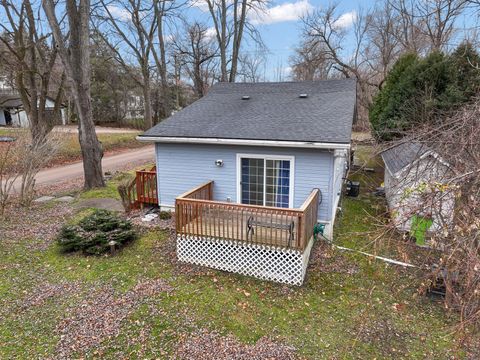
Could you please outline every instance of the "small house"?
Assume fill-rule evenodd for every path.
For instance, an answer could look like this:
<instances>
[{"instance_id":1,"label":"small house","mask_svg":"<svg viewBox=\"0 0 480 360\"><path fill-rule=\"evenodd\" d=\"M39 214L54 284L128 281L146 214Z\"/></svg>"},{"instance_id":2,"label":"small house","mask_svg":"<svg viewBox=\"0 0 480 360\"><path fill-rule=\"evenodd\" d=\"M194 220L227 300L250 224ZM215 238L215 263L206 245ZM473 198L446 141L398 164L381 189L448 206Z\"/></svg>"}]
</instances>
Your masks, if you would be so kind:
<instances>
[{"instance_id":1,"label":"small house","mask_svg":"<svg viewBox=\"0 0 480 360\"><path fill-rule=\"evenodd\" d=\"M22 101L18 94L8 93L0 94L0 126L24 127L23 128L29 127L30 123L26 112L24 109ZM54 111L55 105L55 101L47 97L45 107L46 116L49 116L53 118L54 124L59 125L66 125L66 114L63 105L60 110L60 114L58 114Z\"/></svg>"},{"instance_id":2,"label":"small house","mask_svg":"<svg viewBox=\"0 0 480 360\"><path fill-rule=\"evenodd\" d=\"M270 280L300 285L303 281L315 232L323 232L324 236L331 239L336 212L348 166L352 123L356 114L356 82L350 79L340 80L270 83L219 83L212 87L207 95L137 137L141 141L154 142L156 147L156 199L161 209L175 212L177 240L177 255L179 260Z\"/></svg>"},{"instance_id":3,"label":"small house","mask_svg":"<svg viewBox=\"0 0 480 360\"><path fill-rule=\"evenodd\" d=\"M407 141L396 145L382 152L381 155L385 165L385 176L384 180L385 194L392 220L398 230L406 232L416 231L421 226L426 233L440 231L451 223L455 200L455 193L448 185L452 175L449 165L434 151L425 145L414 141ZM423 234L420 234L421 239L417 239L417 243L424 245Z\"/></svg>"}]
</instances>

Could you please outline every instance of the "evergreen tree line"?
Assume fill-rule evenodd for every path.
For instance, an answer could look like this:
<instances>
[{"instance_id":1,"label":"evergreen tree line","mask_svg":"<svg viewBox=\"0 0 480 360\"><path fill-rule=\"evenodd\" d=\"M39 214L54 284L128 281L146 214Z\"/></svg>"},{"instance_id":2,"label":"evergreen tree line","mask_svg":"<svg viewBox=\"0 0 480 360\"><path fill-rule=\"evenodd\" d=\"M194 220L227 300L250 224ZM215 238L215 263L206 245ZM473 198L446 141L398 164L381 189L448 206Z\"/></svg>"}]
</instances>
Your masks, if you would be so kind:
<instances>
[{"instance_id":1,"label":"evergreen tree line","mask_svg":"<svg viewBox=\"0 0 480 360\"><path fill-rule=\"evenodd\" d=\"M374 98L370 108L369 115L373 133L377 139L385 141L392 140L403 136L407 131L411 131L415 126L427 123L435 123L435 119L451 112L475 97L480 89L480 55L471 44L466 42L457 47L450 55L436 50L423 57L413 53L408 53L400 57L387 76L383 86Z\"/></svg>"}]
</instances>

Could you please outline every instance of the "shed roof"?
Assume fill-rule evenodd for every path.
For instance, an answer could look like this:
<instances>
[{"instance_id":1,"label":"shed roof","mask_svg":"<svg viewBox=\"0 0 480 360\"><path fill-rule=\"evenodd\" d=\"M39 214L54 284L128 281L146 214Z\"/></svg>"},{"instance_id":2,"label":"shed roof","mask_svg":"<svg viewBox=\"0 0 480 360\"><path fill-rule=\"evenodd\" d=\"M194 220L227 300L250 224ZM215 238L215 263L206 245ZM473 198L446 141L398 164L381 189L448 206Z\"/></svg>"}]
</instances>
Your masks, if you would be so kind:
<instances>
[{"instance_id":1,"label":"shed roof","mask_svg":"<svg viewBox=\"0 0 480 360\"><path fill-rule=\"evenodd\" d=\"M339 80L257 83L219 83L213 86L207 95L148 130L141 137L211 138L226 139L317 142L350 144L352 123L355 115L356 91L356 81L352 79Z\"/></svg>"},{"instance_id":2,"label":"shed roof","mask_svg":"<svg viewBox=\"0 0 480 360\"><path fill-rule=\"evenodd\" d=\"M18 95L4 94L0 94L0 107L5 108L18 108L22 106L22 102L19 96Z\"/></svg>"},{"instance_id":3,"label":"shed roof","mask_svg":"<svg viewBox=\"0 0 480 360\"><path fill-rule=\"evenodd\" d=\"M399 172L428 152L432 151L427 146L418 142L404 142L382 152L381 155L384 162L388 171L393 175L397 174Z\"/></svg>"}]
</instances>

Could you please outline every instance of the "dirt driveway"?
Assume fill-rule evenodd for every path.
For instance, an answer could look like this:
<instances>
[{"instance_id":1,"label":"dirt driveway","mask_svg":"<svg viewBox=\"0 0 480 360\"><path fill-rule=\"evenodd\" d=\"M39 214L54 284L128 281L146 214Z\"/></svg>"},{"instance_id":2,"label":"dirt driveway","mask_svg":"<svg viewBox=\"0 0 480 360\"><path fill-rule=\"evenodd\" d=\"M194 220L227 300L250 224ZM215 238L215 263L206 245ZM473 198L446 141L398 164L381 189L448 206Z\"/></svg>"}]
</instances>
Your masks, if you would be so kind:
<instances>
[{"instance_id":1,"label":"dirt driveway","mask_svg":"<svg viewBox=\"0 0 480 360\"><path fill-rule=\"evenodd\" d=\"M111 172L123 168L126 164L135 163L141 163L151 161L153 164L155 160L155 155L154 146L147 146L139 149L123 151L114 155L106 156L102 159L103 172L109 171ZM83 179L83 163L80 161L71 164L55 167L40 171L37 175L36 180L36 186L50 185L78 178ZM17 191L20 183L18 179L13 186Z\"/></svg>"}]
</instances>

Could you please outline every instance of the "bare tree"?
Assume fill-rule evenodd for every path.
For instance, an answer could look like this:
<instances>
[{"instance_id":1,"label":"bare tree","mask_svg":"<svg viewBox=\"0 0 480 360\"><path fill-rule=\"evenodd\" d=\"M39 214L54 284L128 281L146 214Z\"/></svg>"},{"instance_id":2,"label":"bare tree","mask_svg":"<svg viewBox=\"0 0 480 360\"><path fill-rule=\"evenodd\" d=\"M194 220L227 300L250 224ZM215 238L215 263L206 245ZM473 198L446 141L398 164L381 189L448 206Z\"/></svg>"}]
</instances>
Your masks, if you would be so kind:
<instances>
[{"instance_id":1,"label":"bare tree","mask_svg":"<svg viewBox=\"0 0 480 360\"><path fill-rule=\"evenodd\" d=\"M389 208L393 221L381 228L381 233L377 234L377 239L388 239L387 234L400 224L410 222L414 215L431 220L428 235L428 245L433 251L422 252L421 262L423 279L419 289L425 291L434 284L444 284L446 293L445 303L448 308L459 312L460 329L464 331L478 331L480 324L480 273L480 144L478 140L478 134L480 130L480 99L476 98L470 103L452 113L438 113L435 119L424 118L415 129L405 133L403 138L395 142L386 143L384 147L392 147L404 142L413 142L419 145L421 150L418 154L418 160L402 173L398 180L401 185L400 201L395 208Z\"/></svg>"},{"instance_id":2,"label":"bare tree","mask_svg":"<svg viewBox=\"0 0 480 360\"><path fill-rule=\"evenodd\" d=\"M397 20L401 27L395 33L405 50L421 54L426 50L445 50L448 46L450 41L455 34L455 22L467 5L468 1L464 0L426 0L424 1L412 0L389 1L389 5L395 10Z\"/></svg>"},{"instance_id":3,"label":"bare tree","mask_svg":"<svg viewBox=\"0 0 480 360\"><path fill-rule=\"evenodd\" d=\"M17 159L15 155L16 145L14 142L9 142L11 143L6 144L3 149L0 153L0 220L4 216L6 208L10 203L11 198L15 182L20 175L19 169L12 168L12 165L18 165Z\"/></svg>"},{"instance_id":4,"label":"bare tree","mask_svg":"<svg viewBox=\"0 0 480 360\"><path fill-rule=\"evenodd\" d=\"M462 11L466 2L465 0L428 0L424 1L418 1L417 6L418 16L424 19L426 31L426 35L430 41L431 50L441 50L448 44L454 33L455 29L455 21Z\"/></svg>"},{"instance_id":5,"label":"bare tree","mask_svg":"<svg viewBox=\"0 0 480 360\"><path fill-rule=\"evenodd\" d=\"M238 76L241 76L243 82L253 82L253 83L261 81L264 79L264 74L262 74L262 67L266 64L266 59L264 54L262 50L252 53L244 53L239 57L239 61L240 67L239 66Z\"/></svg>"},{"instance_id":6,"label":"bare tree","mask_svg":"<svg viewBox=\"0 0 480 360\"><path fill-rule=\"evenodd\" d=\"M251 23L248 22L247 15L248 12L254 12L263 11L263 6L266 0L255 0L251 1L245 0L198 0L206 2L211 19L213 23L220 54L220 61L221 81L235 82L238 70L241 46L243 45L245 35L249 35L253 40L261 44L261 39L259 34Z\"/></svg>"},{"instance_id":7,"label":"bare tree","mask_svg":"<svg viewBox=\"0 0 480 360\"><path fill-rule=\"evenodd\" d=\"M145 127L149 128L153 125L152 96L152 85L155 74L159 77L161 88L161 103L163 116L168 116L170 112L169 87L167 65L167 51L164 31L166 22L170 18L176 18L178 9L183 5L170 0L156 0L152 1L136 0L120 0L116 1L100 0L101 6L97 9L95 17L101 21L95 25L100 35L113 51L119 64L129 73L132 78L143 90ZM140 69L139 73L136 68Z\"/></svg>"},{"instance_id":8,"label":"bare tree","mask_svg":"<svg viewBox=\"0 0 480 360\"><path fill-rule=\"evenodd\" d=\"M396 1L388 0L387 4L388 8L393 9L393 15L397 26L393 30L391 35L395 37L404 51L419 54L423 54L428 47L428 40L425 35L425 24L422 19L417 16L416 11L416 0L400 0Z\"/></svg>"},{"instance_id":9,"label":"bare tree","mask_svg":"<svg viewBox=\"0 0 480 360\"><path fill-rule=\"evenodd\" d=\"M323 62L332 63L332 69L347 78L356 78L358 86L358 96L357 98L359 119L360 120L358 125L362 128L368 128L368 109L371 103L373 93L378 89L379 85L375 80L373 75L368 69L368 63L363 50L367 41L367 34L369 27L371 18L365 15L362 11L352 14L352 20L351 22L354 45L347 54L346 52L347 40L347 26L342 22L343 18L338 12L336 3L325 8L319 9L312 12L303 17L303 33L304 41L311 47L317 50L316 54L321 56Z\"/></svg>"},{"instance_id":10,"label":"bare tree","mask_svg":"<svg viewBox=\"0 0 480 360\"><path fill-rule=\"evenodd\" d=\"M65 68L66 77L79 120L79 140L82 154L85 180L84 187L88 188L105 186L102 171L102 163L103 151L102 146L97 137L93 120L90 93L90 79L91 75L90 66L90 15L91 9L90 0L79 0L78 5L76 0L66 0L65 7L65 18L58 19L56 13L56 3L52 0L43 0L43 6L55 40L59 55ZM67 38L61 31L60 24L68 28Z\"/></svg>"},{"instance_id":11,"label":"bare tree","mask_svg":"<svg viewBox=\"0 0 480 360\"><path fill-rule=\"evenodd\" d=\"M193 22L192 24L184 23L183 35L179 34L172 40L172 46L179 62L186 73L192 79L195 92L198 97L204 96L215 77L217 65L215 60L218 56L218 52L213 39L208 34L208 27L198 22Z\"/></svg>"},{"instance_id":12,"label":"bare tree","mask_svg":"<svg viewBox=\"0 0 480 360\"><path fill-rule=\"evenodd\" d=\"M46 103L50 94L55 93L55 114L59 116L59 107L61 100L63 78L62 71L57 62L57 50L51 32L44 33L40 21L41 7L34 8L35 3L28 0L17 1L1 0L0 4L5 14L6 21L0 23L0 28L3 29L3 34L0 38L0 59L14 76L15 89L19 92L26 113L29 120L33 143L42 143L55 124L55 118L46 111Z\"/></svg>"},{"instance_id":13,"label":"bare tree","mask_svg":"<svg viewBox=\"0 0 480 360\"><path fill-rule=\"evenodd\" d=\"M300 46L295 49L295 53L290 57L289 61L292 67L292 75L293 79L301 81L306 81L326 79L335 77L335 72L333 69L334 64L327 55L323 44L315 41L313 43L308 39L304 39L300 45Z\"/></svg>"},{"instance_id":14,"label":"bare tree","mask_svg":"<svg viewBox=\"0 0 480 360\"><path fill-rule=\"evenodd\" d=\"M367 40L363 50L365 60L368 65L368 71L372 73L372 82L381 87L389 71L402 52L402 50L398 36L400 29L397 15L394 8L387 2L374 8L372 12L366 15L368 18Z\"/></svg>"},{"instance_id":15,"label":"bare tree","mask_svg":"<svg viewBox=\"0 0 480 360\"><path fill-rule=\"evenodd\" d=\"M152 2L148 3L140 0L126 0L114 2L115 3L100 0L101 7L96 15L107 27L101 30L101 25L96 29L99 35L112 50L118 63L129 73L131 77L143 91L144 103L144 125L146 129L150 128L153 124L152 115L152 67L150 63L153 49L153 40L155 33L156 25ZM139 74L136 70L136 65L140 70ZM128 50L121 48L125 46ZM118 13L122 14L120 17Z\"/></svg>"},{"instance_id":16,"label":"bare tree","mask_svg":"<svg viewBox=\"0 0 480 360\"><path fill-rule=\"evenodd\" d=\"M334 63L333 67L347 77L361 77L360 68L362 64L361 51L361 47L366 36L367 27L365 25L365 19L357 15L355 22L355 46L353 49L353 53L348 59L343 55L346 45L347 30L340 22L341 15L338 14L337 5L333 4L326 8L316 10L308 14L302 19L304 27L304 37L309 40L312 46L318 46L322 51L323 56Z\"/></svg>"},{"instance_id":17,"label":"bare tree","mask_svg":"<svg viewBox=\"0 0 480 360\"><path fill-rule=\"evenodd\" d=\"M156 24L156 30L158 45L156 46L152 46L152 52L160 78L162 91L163 111L165 117L170 114L170 106L168 98L169 88L168 82L167 63L166 46L164 30L165 26L165 21L171 13L178 9L178 7L173 0L153 0L154 12ZM156 51L156 47L158 47L158 52Z\"/></svg>"}]
</instances>

